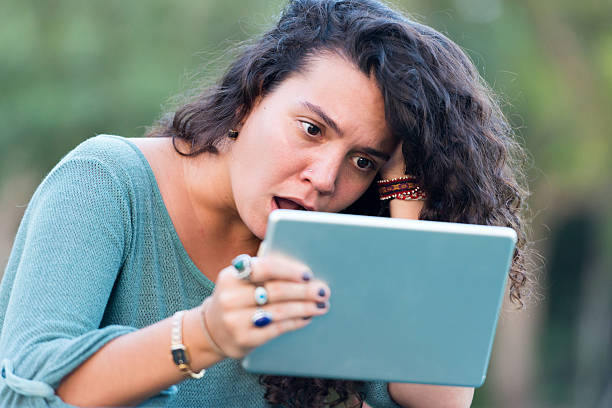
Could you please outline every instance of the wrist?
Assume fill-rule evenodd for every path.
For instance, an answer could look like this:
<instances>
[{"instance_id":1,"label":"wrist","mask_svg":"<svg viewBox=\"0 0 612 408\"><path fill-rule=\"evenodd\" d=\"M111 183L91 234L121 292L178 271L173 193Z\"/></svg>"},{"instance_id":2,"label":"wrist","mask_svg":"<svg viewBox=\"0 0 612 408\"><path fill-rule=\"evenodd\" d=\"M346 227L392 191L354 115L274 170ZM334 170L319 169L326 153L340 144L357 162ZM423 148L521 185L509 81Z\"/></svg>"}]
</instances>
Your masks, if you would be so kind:
<instances>
[{"instance_id":1,"label":"wrist","mask_svg":"<svg viewBox=\"0 0 612 408\"><path fill-rule=\"evenodd\" d=\"M417 182L417 177L410 175L404 175L400 177L378 180L377 184L380 200L392 200L394 199L410 201L419 200L423 200L426 198L426 194L422 191L420 186Z\"/></svg>"},{"instance_id":2,"label":"wrist","mask_svg":"<svg viewBox=\"0 0 612 408\"><path fill-rule=\"evenodd\" d=\"M189 346L193 360L192 365L197 368L199 365L196 363L204 358L208 361L212 359L219 361L225 358L225 356L219 355L210 344L202 331L201 322L200 324L201 305L186 311L184 318L184 329L185 344Z\"/></svg>"},{"instance_id":3,"label":"wrist","mask_svg":"<svg viewBox=\"0 0 612 408\"><path fill-rule=\"evenodd\" d=\"M420 219L420 214L423 208L424 204L424 200L402 200L394 199L389 201L389 212L391 218L400 218L413 219L415 220Z\"/></svg>"},{"instance_id":4,"label":"wrist","mask_svg":"<svg viewBox=\"0 0 612 408\"><path fill-rule=\"evenodd\" d=\"M172 316L171 345L171 353L173 362L185 378L191 378L198 379L202 378L205 373L206 369L198 370L194 370L191 363L192 363L191 353L194 347L190 347L185 339L185 332L184 327L186 310L179 310Z\"/></svg>"},{"instance_id":5,"label":"wrist","mask_svg":"<svg viewBox=\"0 0 612 408\"><path fill-rule=\"evenodd\" d=\"M381 171L379 174L381 180L386 180L400 178L406 176L405 172L403 170L397 169L393 169L383 172Z\"/></svg>"}]
</instances>

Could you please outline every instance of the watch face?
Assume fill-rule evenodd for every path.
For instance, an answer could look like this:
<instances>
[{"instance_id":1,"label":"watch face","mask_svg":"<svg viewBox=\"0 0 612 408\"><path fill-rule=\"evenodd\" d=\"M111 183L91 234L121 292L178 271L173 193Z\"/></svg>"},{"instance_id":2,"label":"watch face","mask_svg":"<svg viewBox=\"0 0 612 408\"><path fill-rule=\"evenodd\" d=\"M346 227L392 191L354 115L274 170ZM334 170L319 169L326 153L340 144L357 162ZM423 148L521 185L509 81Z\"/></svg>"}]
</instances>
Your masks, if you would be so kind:
<instances>
[{"instance_id":1,"label":"watch face","mask_svg":"<svg viewBox=\"0 0 612 408\"><path fill-rule=\"evenodd\" d=\"M186 354L184 349L174 349L173 348L172 353L173 360L176 365L182 365L187 363L187 359Z\"/></svg>"}]
</instances>

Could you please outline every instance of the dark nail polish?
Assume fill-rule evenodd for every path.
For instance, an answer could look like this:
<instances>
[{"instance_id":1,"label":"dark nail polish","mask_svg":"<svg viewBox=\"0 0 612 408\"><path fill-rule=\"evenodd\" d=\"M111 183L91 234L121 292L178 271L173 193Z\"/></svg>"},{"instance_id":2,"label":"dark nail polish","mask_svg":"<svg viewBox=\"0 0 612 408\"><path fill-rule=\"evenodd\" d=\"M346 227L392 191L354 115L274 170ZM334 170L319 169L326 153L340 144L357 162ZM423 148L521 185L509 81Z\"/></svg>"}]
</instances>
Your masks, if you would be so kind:
<instances>
[{"instance_id":1,"label":"dark nail polish","mask_svg":"<svg viewBox=\"0 0 612 408\"><path fill-rule=\"evenodd\" d=\"M318 294L320 297L324 297L326 293L324 289L322 288L321 288L318 293Z\"/></svg>"},{"instance_id":2,"label":"dark nail polish","mask_svg":"<svg viewBox=\"0 0 612 408\"><path fill-rule=\"evenodd\" d=\"M324 302L317 302L317 308L322 309L326 308L326 303Z\"/></svg>"},{"instance_id":3,"label":"dark nail polish","mask_svg":"<svg viewBox=\"0 0 612 408\"><path fill-rule=\"evenodd\" d=\"M313 317L311 316L307 316L302 318L304 320L309 320Z\"/></svg>"},{"instance_id":4,"label":"dark nail polish","mask_svg":"<svg viewBox=\"0 0 612 408\"><path fill-rule=\"evenodd\" d=\"M310 281L312 277L312 274L309 272L304 272L302 276L302 279L307 282L308 281Z\"/></svg>"}]
</instances>

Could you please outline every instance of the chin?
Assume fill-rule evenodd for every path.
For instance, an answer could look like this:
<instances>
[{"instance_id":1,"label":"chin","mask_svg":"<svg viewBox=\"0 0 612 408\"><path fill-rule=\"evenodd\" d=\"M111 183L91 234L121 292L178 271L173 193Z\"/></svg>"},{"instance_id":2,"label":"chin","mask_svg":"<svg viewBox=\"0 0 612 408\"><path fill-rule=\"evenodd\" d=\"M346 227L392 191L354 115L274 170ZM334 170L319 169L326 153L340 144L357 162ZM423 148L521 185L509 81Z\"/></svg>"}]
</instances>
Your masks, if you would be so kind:
<instances>
[{"instance_id":1,"label":"chin","mask_svg":"<svg viewBox=\"0 0 612 408\"><path fill-rule=\"evenodd\" d=\"M266 230L265 227L261 233L253 232L254 235L258 238L263 241L265 237Z\"/></svg>"},{"instance_id":2,"label":"chin","mask_svg":"<svg viewBox=\"0 0 612 408\"><path fill-rule=\"evenodd\" d=\"M251 225L247 225L252 234L261 240L263 240L265 236L267 228L267 219L262 223L255 223Z\"/></svg>"}]
</instances>

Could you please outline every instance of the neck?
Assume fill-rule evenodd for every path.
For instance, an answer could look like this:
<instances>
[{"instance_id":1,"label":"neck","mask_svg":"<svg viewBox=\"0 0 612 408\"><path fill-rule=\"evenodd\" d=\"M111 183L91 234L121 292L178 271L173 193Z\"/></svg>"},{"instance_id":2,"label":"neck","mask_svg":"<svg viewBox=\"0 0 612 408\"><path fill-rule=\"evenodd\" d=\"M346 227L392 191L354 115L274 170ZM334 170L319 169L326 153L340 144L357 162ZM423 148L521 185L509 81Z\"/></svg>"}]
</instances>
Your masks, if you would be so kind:
<instances>
[{"instance_id":1,"label":"neck","mask_svg":"<svg viewBox=\"0 0 612 408\"><path fill-rule=\"evenodd\" d=\"M192 216L197 226L196 234L207 241L199 242L216 243L223 247L223 252L234 253L255 253L261 241L244 224L235 207L227 163L227 155L222 152L216 154L210 153L203 153L195 157L182 157L182 177Z\"/></svg>"}]
</instances>

